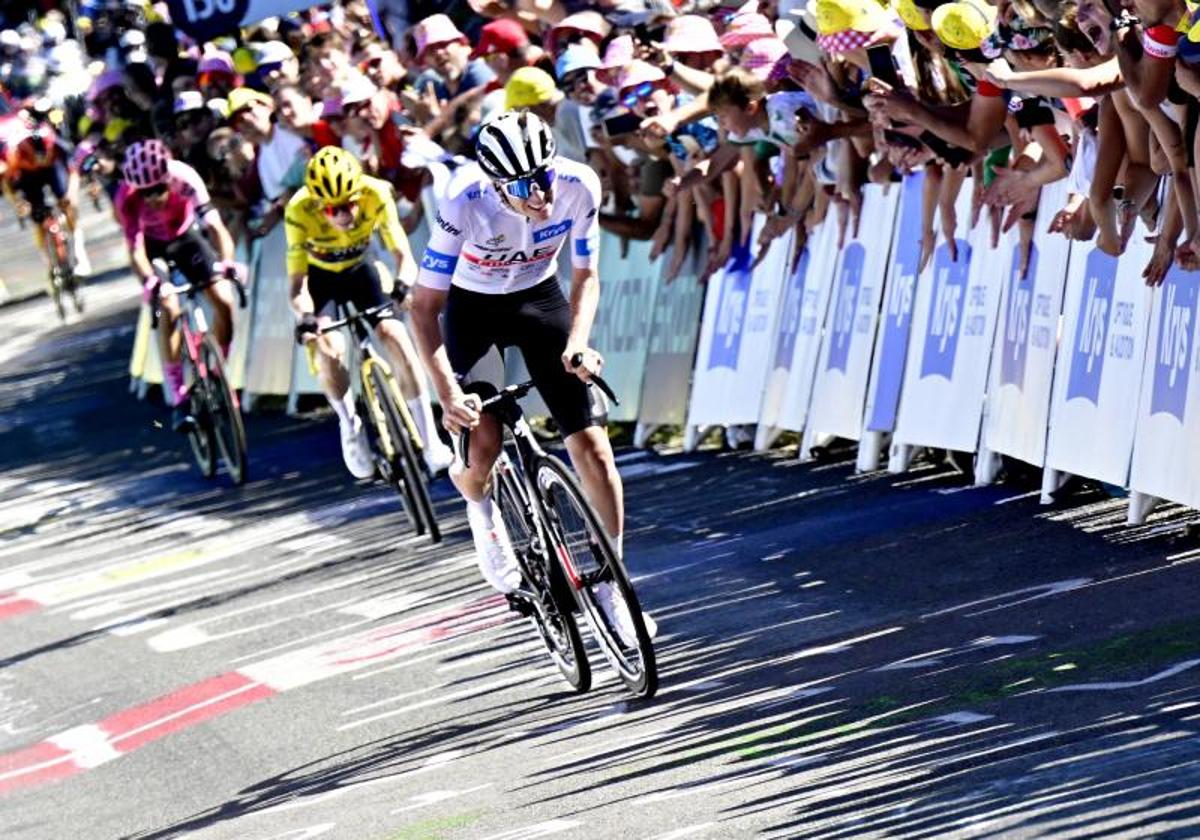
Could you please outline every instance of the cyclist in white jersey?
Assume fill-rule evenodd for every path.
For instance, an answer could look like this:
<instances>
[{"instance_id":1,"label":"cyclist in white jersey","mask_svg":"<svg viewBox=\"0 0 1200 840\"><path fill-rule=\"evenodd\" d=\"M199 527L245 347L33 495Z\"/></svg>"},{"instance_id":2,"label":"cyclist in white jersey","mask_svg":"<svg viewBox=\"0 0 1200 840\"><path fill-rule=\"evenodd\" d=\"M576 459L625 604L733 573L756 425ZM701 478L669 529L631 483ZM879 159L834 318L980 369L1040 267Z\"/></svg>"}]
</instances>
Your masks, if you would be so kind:
<instances>
[{"instance_id":1,"label":"cyclist in white jersey","mask_svg":"<svg viewBox=\"0 0 1200 840\"><path fill-rule=\"evenodd\" d=\"M550 127L530 111L509 111L489 121L480 130L476 148L478 162L457 172L440 204L421 263L411 316L417 343L444 409L444 424L453 434L471 428L470 469L458 462L451 470L451 478L465 498L482 576L499 591L510 593L520 582L513 552L497 509L489 497L489 476L503 442L496 418L480 415L481 398L462 387L469 371L493 347L516 346L560 430L587 495L620 551L623 531L623 488L605 428L593 417L586 381L601 370L603 359L587 345L599 297L597 215L601 196L598 176L588 167L556 156ZM568 240L573 270L569 302L556 278L558 251ZM622 636L634 635L621 599L609 613ZM576 368L570 362L577 352L584 362Z\"/></svg>"}]
</instances>

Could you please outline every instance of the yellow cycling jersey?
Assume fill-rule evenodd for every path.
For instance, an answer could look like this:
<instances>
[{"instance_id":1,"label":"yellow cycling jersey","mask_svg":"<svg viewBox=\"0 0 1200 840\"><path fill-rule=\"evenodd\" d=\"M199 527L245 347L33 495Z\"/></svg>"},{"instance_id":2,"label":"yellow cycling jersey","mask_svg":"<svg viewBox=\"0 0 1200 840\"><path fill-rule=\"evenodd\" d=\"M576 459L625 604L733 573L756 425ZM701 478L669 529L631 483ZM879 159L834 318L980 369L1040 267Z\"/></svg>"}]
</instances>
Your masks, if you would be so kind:
<instances>
[{"instance_id":1,"label":"yellow cycling jersey","mask_svg":"<svg viewBox=\"0 0 1200 840\"><path fill-rule=\"evenodd\" d=\"M326 217L323 203L310 195L307 187L302 187L289 201L285 210L285 225L287 241L286 264L289 275L305 274L310 264L335 272L352 268L364 259L374 230L378 229L389 249L396 249L405 239L390 184L378 178L364 176L362 190L357 202L358 208L353 226L345 229L334 224Z\"/></svg>"}]
</instances>

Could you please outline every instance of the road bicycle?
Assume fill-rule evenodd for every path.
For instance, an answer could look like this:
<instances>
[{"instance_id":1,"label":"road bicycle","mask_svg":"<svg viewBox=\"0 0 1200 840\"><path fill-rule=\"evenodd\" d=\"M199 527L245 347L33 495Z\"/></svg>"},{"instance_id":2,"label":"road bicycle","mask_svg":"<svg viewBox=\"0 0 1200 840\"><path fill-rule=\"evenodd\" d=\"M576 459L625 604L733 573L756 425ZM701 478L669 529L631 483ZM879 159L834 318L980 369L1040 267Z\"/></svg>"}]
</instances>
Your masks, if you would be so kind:
<instances>
[{"instance_id":1,"label":"road bicycle","mask_svg":"<svg viewBox=\"0 0 1200 840\"><path fill-rule=\"evenodd\" d=\"M439 543L442 537L429 491L429 476L422 454L424 445L374 328L375 321L392 313L394 304L390 302L359 311L350 301L339 306L341 318L316 330L318 336L348 327L354 338L349 352L356 357L347 368L360 371L356 382L352 381L360 417L368 418L368 436L379 473L400 495L413 530L418 535L427 535L432 543ZM310 369L315 372L315 348L311 343L308 347Z\"/></svg>"},{"instance_id":2,"label":"road bicycle","mask_svg":"<svg viewBox=\"0 0 1200 840\"><path fill-rule=\"evenodd\" d=\"M486 383L474 383L466 389L482 396L482 410L496 417L507 431L505 445L492 471L491 491L514 549L523 581L508 600L516 611L530 619L559 672L578 693L591 687L591 669L574 615L581 612L595 641L622 683L636 697L647 699L656 693L658 681L656 655L636 593L623 562L601 522L584 495L571 469L560 459L542 449L524 417L519 401L535 386L530 381L497 390ZM636 646L625 646L597 599L597 585L609 584L619 608L627 609L636 635ZM468 430L459 436L460 455L468 465L470 434ZM616 396L602 378L593 375L591 382L616 404ZM578 355L572 361L577 367L583 359Z\"/></svg>"},{"instance_id":3,"label":"road bicycle","mask_svg":"<svg viewBox=\"0 0 1200 840\"><path fill-rule=\"evenodd\" d=\"M182 304L181 324L183 349L182 358L190 414L194 421L187 434L195 460L205 478L214 478L219 457L235 486L244 484L247 474L247 448L239 401L225 374L223 357L215 339L210 335L206 313L196 297L216 279L229 279L237 291L240 308L246 308L246 296L243 282L234 270L201 284L174 282L176 278L184 279L175 266L162 259L154 259L152 266L159 280L152 303L152 325L157 330L160 313L160 298L165 293L177 294Z\"/></svg>"},{"instance_id":4,"label":"road bicycle","mask_svg":"<svg viewBox=\"0 0 1200 840\"><path fill-rule=\"evenodd\" d=\"M82 314L84 307L77 277L75 271L74 259L65 214L62 210L57 208L53 210L46 210L38 222L41 228L44 245L49 258L48 285L52 300L61 321L66 322L67 310L64 297L69 296L77 313Z\"/></svg>"}]
</instances>

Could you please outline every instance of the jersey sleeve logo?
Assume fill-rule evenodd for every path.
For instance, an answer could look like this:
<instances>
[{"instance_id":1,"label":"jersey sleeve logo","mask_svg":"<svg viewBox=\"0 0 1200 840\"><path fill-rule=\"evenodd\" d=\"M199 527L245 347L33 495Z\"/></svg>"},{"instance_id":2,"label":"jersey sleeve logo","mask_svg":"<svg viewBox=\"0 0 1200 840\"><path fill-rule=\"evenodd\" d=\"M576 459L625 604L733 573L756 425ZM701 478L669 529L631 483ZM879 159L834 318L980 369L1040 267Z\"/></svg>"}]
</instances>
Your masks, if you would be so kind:
<instances>
[{"instance_id":1,"label":"jersey sleeve logo","mask_svg":"<svg viewBox=\"0 0 1200 840\"><path fill-rule=\"evenodd\" d=\"M539 243L551 238L559 236L565 233L572 227L572 220L566 220L560 223L533 231L533 242Z\"/></svg>"},{"instance_id":2,"label":"jersey sleeve logo","mask_svg":"<svg viewBox=\"0 0 1200 840\"><path fill-rule=\"evenodd\" d=\"M422 258L421 264L423 268L436 273L449 275L453 274L457 263L457 257L441 253L427 248Z\"/></svg>"},{"instance_id":3,"label":"jersey sleeve logo","mask_svg":"<svg viewBox=\"0 0 1200 840\"><path fill-rule=\"evenodd\" d=\"M454 236L462 236L462 230L446 221L444 219L438 211L435 216L436 224L444 231Z\"/></svg>"}]
</instances>

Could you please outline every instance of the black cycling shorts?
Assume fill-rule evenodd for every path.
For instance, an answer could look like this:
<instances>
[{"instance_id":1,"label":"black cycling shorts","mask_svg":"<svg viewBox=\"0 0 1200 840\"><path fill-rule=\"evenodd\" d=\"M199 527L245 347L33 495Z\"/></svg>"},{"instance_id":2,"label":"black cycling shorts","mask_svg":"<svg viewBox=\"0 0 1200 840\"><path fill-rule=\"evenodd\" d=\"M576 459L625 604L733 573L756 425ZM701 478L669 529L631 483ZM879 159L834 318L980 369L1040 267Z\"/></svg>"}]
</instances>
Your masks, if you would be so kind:
<instances>
[{"instance_id":1,"label":"black cycling shorts","mask_svg":"<svg viewBox=\"0 0 1200 840\"><path fill-rule=\"evenodd\" d=\"M60 161L38 170L25 172L11 185L15 193L20 195L30 204L32 220L40 223L45 217L48 210L45 199L45 190L48 188L57 200L61 200L66 196L68 184L68 174L65 166Z\"/></svg>"},{"instance_id":2,"label":"black cycling shorts","mask_svg":"<svg viewBox=\"0 0 1200 840\"><path fill-rule=\"evenodd\" d=\"M194 225L170 243L145 238L144 242L147 255L151 260L162 259L173 265L191 284L198 286L207 286L213 278L213 264L218 261L218 255L205 234L198 225Z\"/></svg>"},{"instance_id":3,"label":"black cycling shorts","mask_svg":"<svg viewBox=\"0 0 1200 840\"><path fill-rule=\"evenodd\" d=\"M578 377L564 369L561 359L568 338L571 322L570 307L556 278L550 278L531 288L507 294L483 294L452 286L448 295L443 326L444 342L453 371L461 380L494 346L500 349L515 346L520 350L533 381L564 437L600 423L593 412L588 388Z\"/></svg>"},{"instance_id":4,"label":"black cycling shorts","mask_svg":"<svg viewBox=\"0 0 1200 840\"><path fill-rule=\"evenodd\" d=\"M351 268L340 271L333 271L310 264L307 269L308 291L313 301L314 311L318 316L336 317L336 307L350 301L359 311L388 303L390 298L383 292L379 270L373 260L366 260Z\"/></svg>"}]
</instances>

